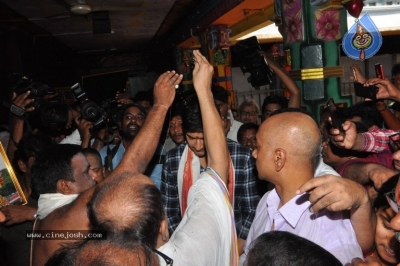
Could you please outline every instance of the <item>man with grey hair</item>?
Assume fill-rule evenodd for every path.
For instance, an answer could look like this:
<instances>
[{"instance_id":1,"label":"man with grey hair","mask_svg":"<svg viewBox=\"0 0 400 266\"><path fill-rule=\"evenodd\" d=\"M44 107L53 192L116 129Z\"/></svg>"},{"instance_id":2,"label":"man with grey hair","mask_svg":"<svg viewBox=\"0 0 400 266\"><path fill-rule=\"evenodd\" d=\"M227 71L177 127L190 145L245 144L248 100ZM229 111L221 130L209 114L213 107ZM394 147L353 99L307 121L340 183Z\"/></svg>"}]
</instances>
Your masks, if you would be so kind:
<instances>
[{"instance_id":1,"label":"man with grey hair","mask_svg":"<svg viewBox=\"0 0 400 266\"><path fill-rule=\"evenodd\" d=\"M245 99L240 105L238 109L239 111L239 121L243 123L251 123L258 124L258 120L260 113L260 108L254 99Z\"/></svg>"}]
</instances>

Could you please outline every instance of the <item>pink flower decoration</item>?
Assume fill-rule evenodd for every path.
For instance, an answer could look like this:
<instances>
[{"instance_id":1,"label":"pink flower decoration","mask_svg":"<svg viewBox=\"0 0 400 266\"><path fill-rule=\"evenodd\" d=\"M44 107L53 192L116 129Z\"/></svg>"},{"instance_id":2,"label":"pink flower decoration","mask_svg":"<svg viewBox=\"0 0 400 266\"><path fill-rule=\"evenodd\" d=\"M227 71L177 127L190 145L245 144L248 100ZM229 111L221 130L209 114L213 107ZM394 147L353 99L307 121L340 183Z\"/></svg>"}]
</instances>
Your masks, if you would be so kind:
<instances>
[{"instance_id":1,"label":"pink flower decoration","mask_svg":"<svg viewBox=\"0 0 400 266\"><path fill-rule=\"evenodd\" d=\"M336 10L326 11L321 11L319 10L314 13L315 17L316 31L316 38L321 40L330 41L340 40L342 36L341 37L340 18L340 12Z\"/></svg>"},{"instance_id":2,"label":"pink flower decoration","mask_svg":"<svg viewBox=\"0 0 400 266\"><path fill-rule=\"evenodd\" d=\"M294 15L285 17L286 31L286 43L292 43L298 41L302 41L303 39L303 24L302 13L303 12L299 11Z\"/></svg>"}]
</instances>

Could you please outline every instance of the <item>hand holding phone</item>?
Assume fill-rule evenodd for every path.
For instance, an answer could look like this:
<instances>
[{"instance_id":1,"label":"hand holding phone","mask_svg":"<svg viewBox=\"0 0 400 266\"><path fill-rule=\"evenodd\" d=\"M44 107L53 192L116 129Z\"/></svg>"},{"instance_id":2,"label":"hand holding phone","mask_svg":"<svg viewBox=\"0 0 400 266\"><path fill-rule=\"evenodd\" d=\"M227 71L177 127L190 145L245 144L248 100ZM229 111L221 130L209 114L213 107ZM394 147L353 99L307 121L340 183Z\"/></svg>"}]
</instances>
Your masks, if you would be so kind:
<instances>
[{"instance_id":1,"label":"hand holding phone","mask_svg":"<svg viewBox=\"0 0 400 266\"><path fill-rule=\"evenodd\" d=\"M356 96L370 99L375 101L377 99L376 95L378 91L378 88L375 86L370 86L364 87L364 85L360 83L356 82L354 84L355 94Z\"/></svg>"},{"instance_id":2,"label":"hand holding phone","mask_svg":"<svg viewBox=\"0 0 400 266\"><path fill-rule=\"evenodd\" d=\"M384 79L385 77L383 68L382 64L375 64L375 68L376 76L377 78Z\"/></svg>"},{"instance_id":3,"label":"hand holding phone","mask_svg":"<svg viewBox=\"0 0 400 266\"><path fill-rule=\"evenodd\" d=\"M327 103L328 110L330 115L333 127L339 129L340 132L344 132L343 127L342 129L342 124L341 120L337 117L336 113L337 109L337 107L335 104L333 99L331 98L330 98Z\"/></svg>"}]
</instances>

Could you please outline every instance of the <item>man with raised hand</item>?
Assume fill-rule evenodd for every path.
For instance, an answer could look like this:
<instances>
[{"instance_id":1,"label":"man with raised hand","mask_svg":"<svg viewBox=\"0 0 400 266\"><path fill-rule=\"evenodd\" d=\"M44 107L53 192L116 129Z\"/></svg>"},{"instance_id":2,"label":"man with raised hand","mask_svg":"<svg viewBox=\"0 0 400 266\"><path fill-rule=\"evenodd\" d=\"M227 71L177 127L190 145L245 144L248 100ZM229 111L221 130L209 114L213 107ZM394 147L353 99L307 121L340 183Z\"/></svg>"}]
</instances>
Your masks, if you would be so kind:
<instances>
[{"instance_id":1,"label":"man with raised hand","mask_svg":"<svg viewBox=\"0 0 400 266\"><path fill-rule=\"evenodd\" d=\"M58 166L50 164L46 171L40 171L46 175L46 180L51 180L48 191L42 191L42 193L55 193L70 196L77 193L76 198L68 203L53 210L44 218L40 217L35 223L34 230L64 230L68 231L75 230L90 230L89 221L87 211L87 205L90 200L95 189L94 183L85 182L81 187L79 183L82 179L87 180L89 165L86 159L81 152L78 152L68 161L70 170L72 176L59 176L57 171L52 168ZM172 103L175 95L175 86L181 82L183 76L177 74L173 71L168 71L161 75L155 83L154 92L154 106L149 112L146 120L143 125L134 142L130 145L121 162L115 170L102 182L96 187L100 187L114 180L122 175L126 178L134 178L144 172L155 151L166 114L168 109ZM32 247L32 261L33 265L44 265L50 256L67 241L62 239L58 240L42 239L44 240L33 240ZM35 173L35 169L43 169L51 159L44 155L40 160L36 160L32 170L33 178L37 180L38 188L43 177ZM41 212L39 203L39 214Z\"/></svg>"},{"instance_id":2,"label":"man with raised hand","mask_svg":"<svg viewBox=\"0 0 400 266\"><path fill-rule=\"evenodd\" d=\"M238 262L236 234L232 208L229 202L229 196L226 185L228 180L229 155L220 116L215 107L211 90L211 83L213 71L213 67L199 51L195 49L194 54L196 61L193 73L193 82L199 101L203 125L204 141L207 151L207 170L201 174L197 180L191 187L188 194L187 208L182 220L168 242L158 250L173 258L175 265L203 265L236 266Z\"/></svg>"}]
</instances>

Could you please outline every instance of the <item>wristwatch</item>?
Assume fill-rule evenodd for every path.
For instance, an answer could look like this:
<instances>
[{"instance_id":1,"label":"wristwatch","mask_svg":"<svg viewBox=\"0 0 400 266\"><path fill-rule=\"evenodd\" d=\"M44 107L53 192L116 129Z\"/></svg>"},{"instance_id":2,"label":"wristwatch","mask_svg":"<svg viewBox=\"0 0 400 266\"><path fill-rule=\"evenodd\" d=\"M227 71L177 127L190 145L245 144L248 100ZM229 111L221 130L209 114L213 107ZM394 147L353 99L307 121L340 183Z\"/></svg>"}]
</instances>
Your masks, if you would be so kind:
<instances>
[{"instance_id":1,"label":"wristwatch","mask_svg":"<svg viewBox=\"0 0 400 266\"><path fill-rule=\"evenodd\" d=\"M13 104L12 104L10 108L10 110L14 115L22 117L20 116L23 116L25 113L25 109L19 107Z\"/></svg>"}]
</instances>

